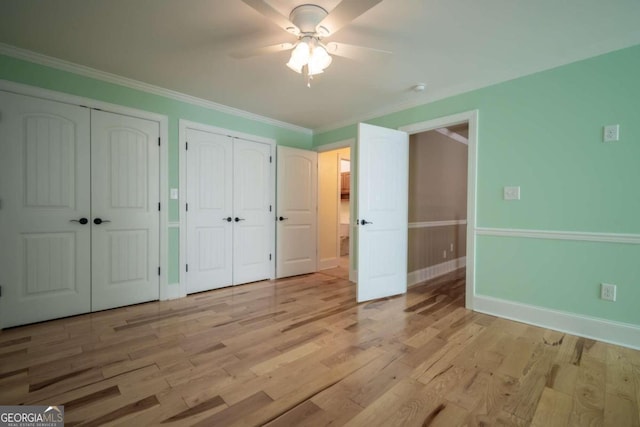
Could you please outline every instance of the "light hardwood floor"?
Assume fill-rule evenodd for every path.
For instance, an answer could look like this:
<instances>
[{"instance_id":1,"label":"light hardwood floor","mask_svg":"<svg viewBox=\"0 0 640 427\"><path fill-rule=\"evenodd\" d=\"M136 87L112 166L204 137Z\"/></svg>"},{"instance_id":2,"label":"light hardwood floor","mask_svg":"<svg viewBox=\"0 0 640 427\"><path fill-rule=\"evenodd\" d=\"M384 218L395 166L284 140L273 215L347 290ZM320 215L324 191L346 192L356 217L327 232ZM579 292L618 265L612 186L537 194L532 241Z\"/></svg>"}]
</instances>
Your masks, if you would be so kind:
<instances>
[{"instance_id":1,"label":"light hardwood floor","mask_svg":"<svg viewBox=\"0 0 640 427\"><path fill-rule=\"evenodd\" d=\"M12 329L0 332L0 404L65 405L66 425L216 425L320 426L324 425L381 426L531 425L538 426L638 426L640 422L640 352L464 310L464 274L458 271L413 288L406 295L357 305L354 288L341 268L322 273L207 292L172 301L150 303Z\"/></svg>"}]
</instances>

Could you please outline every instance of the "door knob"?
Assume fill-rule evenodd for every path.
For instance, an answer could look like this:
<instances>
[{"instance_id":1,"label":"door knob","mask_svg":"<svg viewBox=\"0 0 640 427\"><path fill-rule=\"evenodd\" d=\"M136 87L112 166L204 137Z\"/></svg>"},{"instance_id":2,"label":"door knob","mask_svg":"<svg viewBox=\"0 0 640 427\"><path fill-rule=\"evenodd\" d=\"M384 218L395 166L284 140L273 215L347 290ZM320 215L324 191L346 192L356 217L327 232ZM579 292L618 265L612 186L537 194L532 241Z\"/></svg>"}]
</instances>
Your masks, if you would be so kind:
<instances>
[{"instance_id":1,"label":"door knob","mask_svg":"<svg viewBox=\"0 0 640 427\"><path fill-rule=\"evenodd\" d=\"M281 216L277 219L279 219L279 221L283 221L289 219L286 217Z\"/></svg>"},{"instance_id":2,"label":"door knob","mask_svg":"<svg viewBox=\"0 0 640 427\"><path fill-rule=\"evenodd\" d=\"M372 224L373 224L372 222L368 221L367 221L364 219L363 218L360 222L361 225Z\"/></svg>"},{"instance_id":3,"label":"door knob","mask_svg":"<svg viewBox=\"0 0 640 427\"><path fill-rule=\"evenodd\" d=\"M104 220L100 218L96 218L93 220L94 224L99 225L103 223L108 223L112 221L108 220Z\"/></svg>"},{"instance_id":4,"label":"door knob","mask_svg":"<svg viewBox=\"0 0 640 427\"><path fill-rule=\"evenodd\" d=\"M222 219L224 220L222 221L232 222L233 218L232 220L232 217L227 217Z\"/></svg>"},{"instance_id":5,"label":"door knob","mask_svg":"<svg viewBox=\"0 0 640 427\"><path fill-rule=\"evenodd\" d=\"M235 217L235 222L244 221L245 219L243 218Z\"/></svg>"},{"instance_id":6,"label":"door knob","mask_svg":"<svg viewBox=\"0 0 640 427\"><path fill-rule=\"evenodd\" d=\"M88 219L83 217L77 220L73 219L69 221L72 222L77 222L83 225L87 224L89 222Z\"/></svg>"}]
</instances>

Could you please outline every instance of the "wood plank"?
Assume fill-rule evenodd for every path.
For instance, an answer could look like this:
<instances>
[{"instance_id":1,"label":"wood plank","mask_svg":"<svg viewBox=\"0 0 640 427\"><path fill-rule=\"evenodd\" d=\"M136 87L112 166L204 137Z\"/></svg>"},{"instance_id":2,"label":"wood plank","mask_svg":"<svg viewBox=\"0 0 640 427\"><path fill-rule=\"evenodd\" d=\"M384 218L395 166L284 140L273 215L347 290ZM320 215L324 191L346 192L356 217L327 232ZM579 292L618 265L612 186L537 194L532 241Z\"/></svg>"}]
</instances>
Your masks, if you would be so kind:
<instances>
[{"instance_id":1,"label":"wood plank","mask_svg":"<svg viewBox=\"0 0 640 427\"><path fill-rule=\"evenodd\" d=\"M149 303L0 331L0 401L5 404L65 404L68 424L151 425L380 425L512 425L638 425L640 400L640 351L633 350L465 310L464 306L464 269L408 289L408 294L356 305L354 284L326 273L255 283L203 293L176 300Z\"/></svg>"},{"instance_id":2,"label":"wood plank","mask_svg":"<svg viewBox=\"0 0 640 427\"><path fill-rule=\"evenodd\" d=\"M531 425L533 427L563 427L568 425L570 413L572 405L572 400L571 396L562 393L550 388L545 388L543 392L533 418Z\"/></svg>"}]
</instances>

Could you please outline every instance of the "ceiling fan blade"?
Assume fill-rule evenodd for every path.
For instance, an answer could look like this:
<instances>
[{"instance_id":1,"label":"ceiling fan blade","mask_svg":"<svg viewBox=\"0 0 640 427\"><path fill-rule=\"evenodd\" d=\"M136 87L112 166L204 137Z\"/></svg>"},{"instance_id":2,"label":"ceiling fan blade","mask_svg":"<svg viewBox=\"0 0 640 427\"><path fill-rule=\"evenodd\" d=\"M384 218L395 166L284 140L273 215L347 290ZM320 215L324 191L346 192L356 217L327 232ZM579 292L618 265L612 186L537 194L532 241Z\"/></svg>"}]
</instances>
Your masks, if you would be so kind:
<instances>
[{"instance_id":1,"label":"ceiling fan blade","mask_svg":"<svg viewBox=\"0 0 640 427\"><path fill-rule=\"evenodd\" d=\"M365 60L373 56L377 56L381 57L392 54L392 52L384 50L348 44L336 42L331 42L326 44L327 52L331 55L339 56L357 60Z\"/></svg>"},{"instance_id":2,"label":"ceiling fan blade","mask_svg":"<svg viewBox=\"0 0 640 427\"><path fill-rule=\"evenodd\" d=\"M246 4L275 23L277 25L286 31L297 35L299 32L299 30L290 20L268 4L263 0L241 0Z\"/></svg>"},{"instance_id":3,"label":"ceiling fan blade","mask_svg":"<svg viewBox=\"0 0 640 427\"><path fill-rule=\"evenodd\" d=\"M230 54L231 57L239 59L249 58L250 57L278 52L291 49L295 46L291 43L282 43L273 45L255 48L246 49L232 52Z\"/></svg>"},{"instance_id":4,"label":"ceiling fan blade","mask_svg":"<svg viewBox=\"0 0 640 427\"><path fill-rule=\"evenodd\" d=\"M382 1L383 0L343 0L318 24L318 28L323 26L328 31L328 35L332 35L340 29Z\"/></svg>"}]
</instances>

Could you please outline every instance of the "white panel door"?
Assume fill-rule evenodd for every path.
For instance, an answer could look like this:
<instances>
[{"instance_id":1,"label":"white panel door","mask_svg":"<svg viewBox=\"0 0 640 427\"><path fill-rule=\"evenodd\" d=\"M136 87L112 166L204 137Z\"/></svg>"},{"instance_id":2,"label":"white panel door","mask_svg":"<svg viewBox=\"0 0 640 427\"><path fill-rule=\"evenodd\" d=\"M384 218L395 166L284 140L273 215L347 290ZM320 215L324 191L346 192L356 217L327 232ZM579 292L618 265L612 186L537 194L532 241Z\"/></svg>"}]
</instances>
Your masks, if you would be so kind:
<instances>
[{"instance_id":1,"label":"white panel door","mask_svg":"<svg viewBox=\"0 0 640 427\"><path fill-rule=\"evenodd\" d=\"M159 178L159 126L157 122L100 111L92 111L91 118L92 157L91 166L92 196L92 310L99 310L159 299Z\"/></svg>"},{"instance_id":2,"label":"white panel door","mask_svg":"<svg viewBox=\"0 0 640 427\"><path fill-rule=\"evenodd\" d=\"M77 314L90 311L90 225L79 220L90 217L90 195L89 164L90 146L89 109L0 91L0 284L2 291L0 302L0 327L7 327Z\"/></svg>"},{"instance_id":3,"label":"white panel door","mask_svg":"<svg viewBox=\"0 0 640 427\"><path fill-rule=\"evenodd\" d=\"M271 154L271 146L267 144L239 139L234 139L233 201L234 209L233 252L233 285L241 284L271 278L272 255L271 251L274 225L273 214L270 210L271 206L271 194L272 176L270 162Z\"/></svg>"},{"instance_id":4,"label":"white panel door","mask_svg":"<svg viewBox=\"0 0 640 427\"><path fill-rule=\"evenodd\" d=\"M186 129L188 145L186 166L187 170L186 200L188 204L187 219L187 239L186 258L188 265L187 293L199 292L231 285L233 268L232 260L233 218L232 180L233 176L233 143L230 137L196 129Z\"/></svg>"},{"instance_id":5,"label":"white panel door","mask_svg":"<svg viewBox=\"0 0 640 427\"><path fill-rule=\"evenodd\" d=\"M316 272L317 246L317 153L311 151L278 146L277 165L277 207L276 211L277 229L277 265L276 269L278 278Z\"/></svg>"},{"instance_id":6,"label":"white panel door","mask_svg":"<svg viewBox=\"0 0 640 427\"><path fill-rule=\"evenodd\" d=\"M358 269L357 298L358 302L399 294L406 293L407 283L408 182L408 134L400 131L359 123L358 134L358 213L359 217L358 248Z\"/></svg>"}]
</instances>

